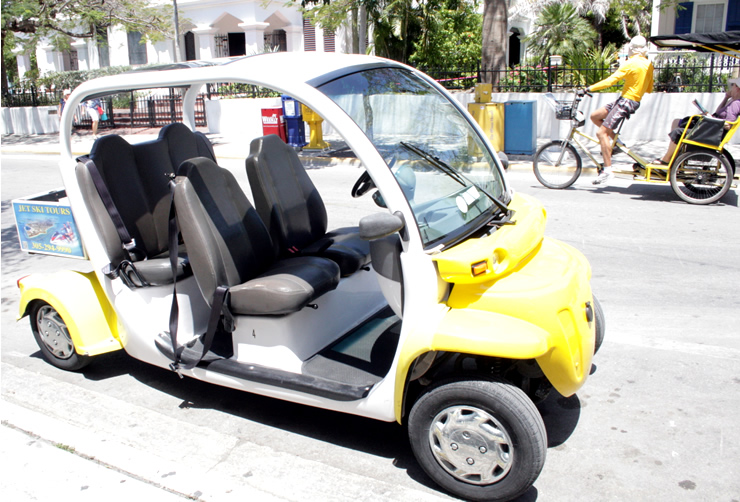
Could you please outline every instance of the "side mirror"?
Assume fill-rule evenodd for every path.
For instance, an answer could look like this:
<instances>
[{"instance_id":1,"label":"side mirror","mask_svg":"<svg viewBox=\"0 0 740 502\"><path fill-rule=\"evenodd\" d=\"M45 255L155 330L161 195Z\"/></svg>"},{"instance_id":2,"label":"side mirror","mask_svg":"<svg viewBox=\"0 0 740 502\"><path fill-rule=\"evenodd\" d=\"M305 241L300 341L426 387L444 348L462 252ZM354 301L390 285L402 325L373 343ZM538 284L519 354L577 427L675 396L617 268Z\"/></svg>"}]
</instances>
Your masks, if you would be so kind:
<instances>
[{"instance_id":1,"label":"side mirror","mask_svg":"<svg viewBox=\"0 0 740 502\"><path fill-rule=\"evenodd\" d=\"M503 152L497 152L500 161L504 169L504 170L508 170L509 164L509 160L507 155Z\"/></svg>"},{"instance_id":2,"label":"side mirror","mask_svg":"<svg viewBox=\"0 0 740 502\"><path fill-rule=\"evenodd\" d=\"M359 223L359 231L360 237L364 240L372 241L386 237L400 231L404 228L405 224L404 220L400 212L392 214L388 213L381 213L373 214L363 217Z\"/></svg>"}]
</instances>

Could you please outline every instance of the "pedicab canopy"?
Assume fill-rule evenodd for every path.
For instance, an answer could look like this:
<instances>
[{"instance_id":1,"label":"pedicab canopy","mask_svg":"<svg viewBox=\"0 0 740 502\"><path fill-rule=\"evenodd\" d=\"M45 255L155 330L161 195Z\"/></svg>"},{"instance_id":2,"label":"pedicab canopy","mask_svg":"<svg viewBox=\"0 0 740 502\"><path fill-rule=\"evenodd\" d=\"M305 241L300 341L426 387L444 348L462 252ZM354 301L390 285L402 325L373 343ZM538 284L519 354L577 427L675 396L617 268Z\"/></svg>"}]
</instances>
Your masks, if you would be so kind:
<instances>
[{"instance_id":1,"label":"pedicab canopy","mask_svg":"<svg viewBox=\"0 0 740 502\"><path fill-rule=\"evenodd\" d=\"M657 46L663 48L674 48L694 50L698 52L718 52L736 57L740 57L740 31L724 31L726 32L706 33L694 33L682 34L662 35L650 37L650 41Z\"/></svg>"}]
</instances>

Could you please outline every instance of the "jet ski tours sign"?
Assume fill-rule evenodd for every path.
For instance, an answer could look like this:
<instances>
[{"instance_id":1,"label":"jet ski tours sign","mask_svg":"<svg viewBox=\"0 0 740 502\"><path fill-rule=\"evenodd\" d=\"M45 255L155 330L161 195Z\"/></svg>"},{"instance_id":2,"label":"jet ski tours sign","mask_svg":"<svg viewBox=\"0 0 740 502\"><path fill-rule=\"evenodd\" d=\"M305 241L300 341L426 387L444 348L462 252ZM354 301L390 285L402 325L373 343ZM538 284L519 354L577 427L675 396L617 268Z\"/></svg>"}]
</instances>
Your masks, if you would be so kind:
<instances>
[{"instance_id":1,"label":"jet ski tours sign","mask_svg":"<svg viewBox=\"0 0 740 502\"><path fill-rule=\"evenodd\" d=\"M86 259L79 235L78 230L64 190L59 190L35 195L26 198L13 200L12 202L21 249L26 252Z\"/></svg>"}]
</instances>

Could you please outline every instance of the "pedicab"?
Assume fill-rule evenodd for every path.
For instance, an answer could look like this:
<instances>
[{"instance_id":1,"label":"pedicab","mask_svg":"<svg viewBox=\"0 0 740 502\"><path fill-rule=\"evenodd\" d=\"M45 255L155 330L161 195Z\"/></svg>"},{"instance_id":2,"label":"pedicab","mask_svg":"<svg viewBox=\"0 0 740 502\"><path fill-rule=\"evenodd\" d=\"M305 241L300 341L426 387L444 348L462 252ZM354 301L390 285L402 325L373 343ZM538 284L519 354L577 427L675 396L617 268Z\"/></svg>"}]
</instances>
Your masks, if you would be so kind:
<instances>
[{"instance_id":1,"label":"pedicab","mask_svg":"<svg viewBox=\"0 0 740 502\"><path fill-rule=\"evenodd\" d=\"M630 149L618 139L623 122L616 128L612 146L614 151L624 153L634 161L631 171L615 170L615 174L631 176L634 180L652 183L669 184L677 196L688 203L704 205L719 201L732 187L736 187L737 176L734 159L726 147L740 125L740 118L728 123L710 116L709 112L695 99L696 105L701 113L691 116L685 125L676 148L667 164L646 159ZM533 170L538 180L547 188L562 189L573 185L582 172L583 164L578 148L593 161L593 166L600 171L601 163L578 139L582 138L598 145L599 141L594 137L585 134L579 130L585 123L585 113L578 108L583 103L582 95L574 93L572 100L558 101L551 94L547 100L555 112L557 120L570 120L571 126L566 139L552 141L540 147L536 153L533 162ZM689 48L698 51L714 51L736 57L740 50L740 30L720 33L653 36L650 40L660 47Z\"/></svg>"},{"instance_id":2,"label":"pedicab","mask_svg":"<svg viewBox=\"0 0 740 502\"><path fill-rule=\"evenodd\" d=\"M61 369L80 370L103 353L123 349L134 358L197 380L303 404L405 425L418 463L435 483L457 496L472 500L510 500L529 490L543 469L547 446L546 429L535 404L552 389L567 397L583 386L604 335L604 314L590 287L591 267L575 248L545 236L546 211L536 199L512 192L498 157L478 125L450 95L430 77L397 62L366 56L305 53L276 53L159 71L140 71L88 81L74 90L61 118L61 171L65 190L56 192L70 208L81 248L93 271L32 274L18 281L21 296L19 318L27 317L44 359ZM214 83L250 84L292 97L324 119L359 160L364 170L350 191L355 198L372 192L373 208L352 227L327 229L327 205L310 179L295 149L273 134L241 138L251 146L245 167L251 193L248 198L231 171L219 166L210 141L195 128L195 102L204 85ZM174 88L183 95L183 120L163 127L157 139L135 144L113 133L97 139L88 156L76 158L71 147L72 111L85 99L157 88Z\"/></svg>"}]
</instances>

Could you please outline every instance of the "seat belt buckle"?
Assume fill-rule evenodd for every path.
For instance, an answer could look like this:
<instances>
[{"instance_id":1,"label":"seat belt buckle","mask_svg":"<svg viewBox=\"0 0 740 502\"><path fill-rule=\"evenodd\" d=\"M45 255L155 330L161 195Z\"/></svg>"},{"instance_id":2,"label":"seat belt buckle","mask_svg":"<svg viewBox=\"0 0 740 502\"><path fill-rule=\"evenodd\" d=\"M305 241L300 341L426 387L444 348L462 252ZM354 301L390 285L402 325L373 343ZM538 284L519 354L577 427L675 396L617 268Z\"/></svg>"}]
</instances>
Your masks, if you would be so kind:
<instances>
[{"instance_id":1,"label":"seat belt buckle","mask_svg":"<svg viewBox=\"0 0 740 502\"><path fill-rule=\"evenodd\" d=\"M131 254L136 250L136 243L135 238L130 238L132 239L128 242L123 243L122 245L125 250Z\"/></svg>"},{"instance_id":2,"label":"seat belt buckle","mask_svg":"<svg viewBox=\"0 0 740 502\"><path fill-rule=\"evenodd\" d=\"M170 369L177 374L180 379L183 379L184 377L181 372L181 370L178 363L174 362L176 363L170 363L169 366Z\"/></svg>"}]
</instances>

